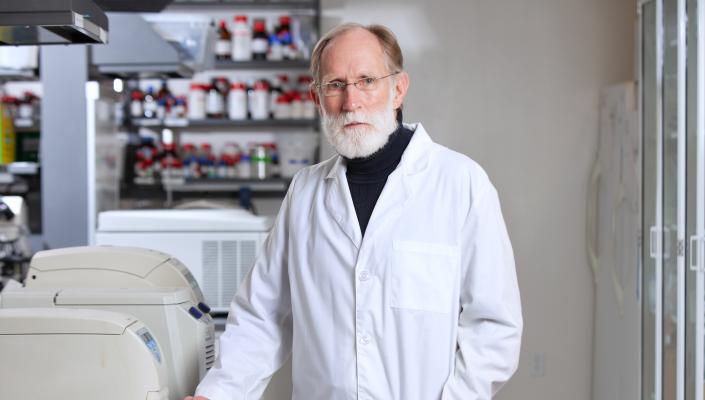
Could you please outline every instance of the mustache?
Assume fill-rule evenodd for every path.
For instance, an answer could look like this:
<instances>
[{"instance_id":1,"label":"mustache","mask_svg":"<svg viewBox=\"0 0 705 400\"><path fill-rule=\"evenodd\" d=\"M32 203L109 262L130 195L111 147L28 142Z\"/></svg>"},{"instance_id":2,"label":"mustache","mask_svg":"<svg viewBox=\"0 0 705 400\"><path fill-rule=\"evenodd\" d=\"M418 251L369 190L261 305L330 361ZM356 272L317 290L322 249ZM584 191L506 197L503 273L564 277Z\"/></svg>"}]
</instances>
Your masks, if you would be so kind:
<instances>
[{"instance_id":1,"label":"mustache","mask_svg":"<svg viewBox=\"0 0 705 400\"><path fill-rule=\"evenodd\" d=\"M376 121L375 115L371 115L367 113L359 112L346 112L336 115L328 115L328 121L334 126L339 126L341 127L351 123L359 123L374 124Z\"/></svg>"}]
</instances>

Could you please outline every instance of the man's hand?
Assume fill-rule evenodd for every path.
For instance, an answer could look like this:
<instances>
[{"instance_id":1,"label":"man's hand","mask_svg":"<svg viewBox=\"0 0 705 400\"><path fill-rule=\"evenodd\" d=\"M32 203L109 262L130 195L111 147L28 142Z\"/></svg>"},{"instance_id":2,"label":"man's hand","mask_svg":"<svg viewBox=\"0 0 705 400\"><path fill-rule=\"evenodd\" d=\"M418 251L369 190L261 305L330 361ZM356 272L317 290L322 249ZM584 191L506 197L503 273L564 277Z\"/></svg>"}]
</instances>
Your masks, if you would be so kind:
<instances>
[{"instance_id":1,"label":"man's hand","mask_svg":"<svg viewBox=\"0 0 705 400\"><path fill-rule=\"evenodd\" d=\"M201 396L189 396L184 399L185 400L209 400L208 398Z\"/></svg>"}]
</instances>

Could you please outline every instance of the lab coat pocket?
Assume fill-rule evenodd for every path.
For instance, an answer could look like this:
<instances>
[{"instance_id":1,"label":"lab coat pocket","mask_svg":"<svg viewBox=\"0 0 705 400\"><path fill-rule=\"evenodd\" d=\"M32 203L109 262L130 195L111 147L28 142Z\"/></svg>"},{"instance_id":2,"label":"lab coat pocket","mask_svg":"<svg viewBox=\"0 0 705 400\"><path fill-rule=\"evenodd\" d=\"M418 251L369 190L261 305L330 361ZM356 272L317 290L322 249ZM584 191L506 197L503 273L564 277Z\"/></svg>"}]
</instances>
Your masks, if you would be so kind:
<instances>
[{"instance_id":1,"label":"lab coat pocket","mask_svg":"<svg viewBox=\"0 0 705 400\"><path fill-rule=\"evenodd\" d=\"M451 312L452 299L455 289L455 280L459 263L459 252L457 246L425 242L407 241L394 241L391 280L391 307L411 309L443 313Z\"/></svg>"}]
</instances>

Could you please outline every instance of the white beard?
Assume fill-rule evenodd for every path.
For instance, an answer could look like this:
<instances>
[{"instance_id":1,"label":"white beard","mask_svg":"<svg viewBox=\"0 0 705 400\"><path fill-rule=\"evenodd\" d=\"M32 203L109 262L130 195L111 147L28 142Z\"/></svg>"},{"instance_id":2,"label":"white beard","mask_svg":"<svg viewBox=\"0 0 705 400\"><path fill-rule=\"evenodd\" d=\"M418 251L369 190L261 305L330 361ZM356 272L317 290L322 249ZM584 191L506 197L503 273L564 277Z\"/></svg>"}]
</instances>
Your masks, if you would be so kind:
<instances>
[{"instance_id":1,"label":"white beard","mask_svg":"<svg viewBox=\"0 0 705 400\"><path fill-rule=\"evenodd\" d=\"M322 119L321 123L324 134L331 145L339 154L349 159L367 157L373 154L383 147L388 141L389 137L397 128L396 114L393 108L393 95L384 110L375 113L367 114L356 112L344 112L335 116L329 114L321 107ZM345 129L345 125L353 122L359 122L369 124Z\"/></svg>"}]
</instances>

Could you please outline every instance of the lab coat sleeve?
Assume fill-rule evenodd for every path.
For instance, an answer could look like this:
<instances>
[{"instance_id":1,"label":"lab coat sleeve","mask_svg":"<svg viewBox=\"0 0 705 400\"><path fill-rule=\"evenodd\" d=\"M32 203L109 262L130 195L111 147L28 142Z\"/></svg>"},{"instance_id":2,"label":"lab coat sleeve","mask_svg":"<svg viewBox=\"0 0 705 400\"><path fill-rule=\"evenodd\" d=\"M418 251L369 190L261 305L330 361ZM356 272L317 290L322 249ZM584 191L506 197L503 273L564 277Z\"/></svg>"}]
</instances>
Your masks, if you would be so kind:
<instances>
[{"instance_id":1,"label":"lab coat sleeve","mask_svg":"<svg viewBox=\"0 0 705 400\"><path fill-rule=\"evenodd\" d=\"M214 400L234 400L259 399L264 391L273 373L281 367L290 355L292 338L292 320L289 281L287 269L288 219L292 191L295 184L294 179L284 200L272 230L266 240L254 266L244 279L231 304L225 330L219 340L219 354L215 363L199 385L195 394Z\"/></svg>"},{"instance_id":2,"label":"lab coat sleeve","mask_svg":"<svg viewBox=\"0 0 705 400\"><path fill-rule=\"evenodd\" d=\"M458 328L456 358L454 370L443 388L442 400L490 400L517 370L523 325L519 292L512 248L502 215L497 192L488 181L488 185L472 203L461 231L461 256L460 309Z\"/></svg>"}]
</instances>

